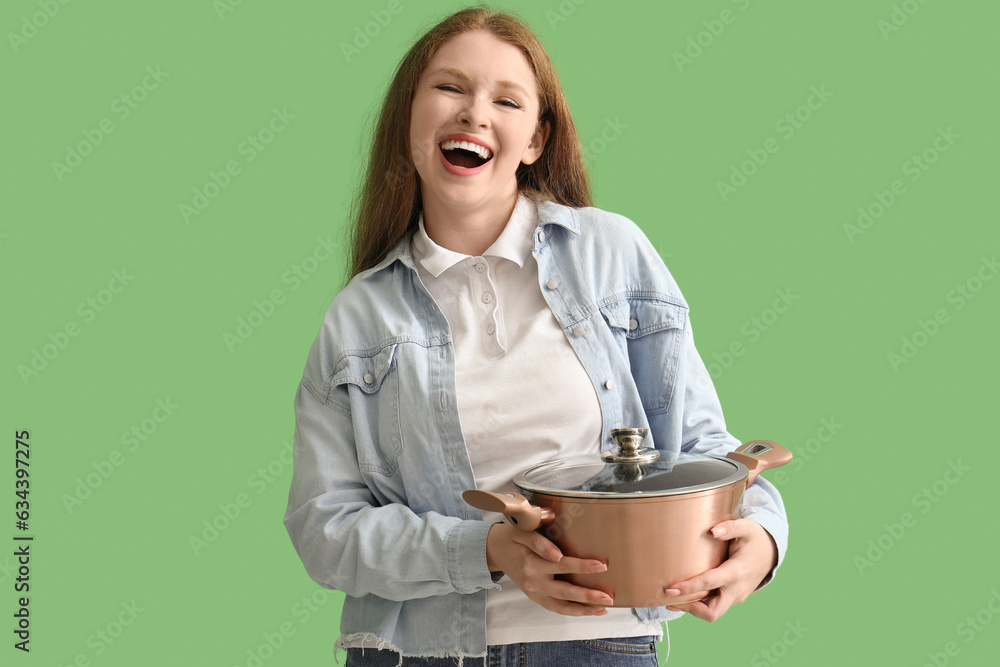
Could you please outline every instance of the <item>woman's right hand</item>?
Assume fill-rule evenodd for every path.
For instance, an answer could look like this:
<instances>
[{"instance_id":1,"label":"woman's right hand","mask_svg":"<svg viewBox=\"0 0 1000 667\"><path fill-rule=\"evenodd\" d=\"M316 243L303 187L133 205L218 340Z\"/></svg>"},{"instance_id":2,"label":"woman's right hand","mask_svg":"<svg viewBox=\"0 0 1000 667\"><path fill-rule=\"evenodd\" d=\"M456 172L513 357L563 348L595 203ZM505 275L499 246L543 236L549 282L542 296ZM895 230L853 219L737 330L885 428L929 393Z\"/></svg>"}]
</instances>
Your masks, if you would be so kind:
<instances>
[{"instance_id":1,"label":"woman's right hand","mask_svg":"<svg viewBox=\"0 0 1000 667\"><path fill-rule=\"evenodd\" d=\"M556 545L535 531L523 531L505 523L497 523L490 528L487 538L486 558L490 572L502 571L532 600L551 611L573 616L592 615L603 615L608 612L603 605L612 605L612 599L602 591L584 588L565 581L554 579L554 575L572 573L596 573L606 571L607 566L598 560L574 558L563 555Z\"/></svg>"}]
</instances>

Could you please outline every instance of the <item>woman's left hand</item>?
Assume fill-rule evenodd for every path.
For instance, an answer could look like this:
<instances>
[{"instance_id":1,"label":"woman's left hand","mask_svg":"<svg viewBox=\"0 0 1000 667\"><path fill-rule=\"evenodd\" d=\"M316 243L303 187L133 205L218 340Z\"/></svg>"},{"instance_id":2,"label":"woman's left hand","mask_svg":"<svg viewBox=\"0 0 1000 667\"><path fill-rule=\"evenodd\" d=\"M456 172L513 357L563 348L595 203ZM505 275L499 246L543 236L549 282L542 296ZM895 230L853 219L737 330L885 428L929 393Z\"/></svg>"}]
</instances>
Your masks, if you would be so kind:
<instances>
[{"instance_id":1,"label":"woman's left hand","mask_svg":"<svg viewBox=\"0 0 1000 667\"><path fill-rule=\"evenodd\" d=\"M721 541L730 540L728 559L718 567L684 581L673 584L664 592L671 597L707 590L711 592L706 599L666 607L671 610L688 612L697 617L710 622L717 620L733 605L744 602L750 594L756 590L777 563L777 548L771 535L757 522L747 519L723 521L712 528L713 537Z\"/></svg>"}]
</instances>

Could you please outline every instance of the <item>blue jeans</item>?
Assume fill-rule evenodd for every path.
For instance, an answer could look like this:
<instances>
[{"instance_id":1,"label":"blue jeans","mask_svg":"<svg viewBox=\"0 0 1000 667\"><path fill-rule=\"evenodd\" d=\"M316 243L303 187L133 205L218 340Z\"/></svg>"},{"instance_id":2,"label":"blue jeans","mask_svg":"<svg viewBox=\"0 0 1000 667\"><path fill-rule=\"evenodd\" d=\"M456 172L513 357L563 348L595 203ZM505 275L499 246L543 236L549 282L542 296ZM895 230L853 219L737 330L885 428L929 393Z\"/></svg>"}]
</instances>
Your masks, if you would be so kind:
<instances>
[{"instance_id":1,"label":"blue jeans","mask_svg":"<svg viewBox=\"0 0 1000 667\"><path fill-rule=\"evenodd\" d=\"M466 658L462 663L464 667L659 667L654 636L513 644L488 647L487 658ZM395 667L400 664L404 667L457 667L459 658L428 658L404 657L401 663L399 653L388 650L349 648L347 652L346 667Z\"/></svg>"}]
</instances>

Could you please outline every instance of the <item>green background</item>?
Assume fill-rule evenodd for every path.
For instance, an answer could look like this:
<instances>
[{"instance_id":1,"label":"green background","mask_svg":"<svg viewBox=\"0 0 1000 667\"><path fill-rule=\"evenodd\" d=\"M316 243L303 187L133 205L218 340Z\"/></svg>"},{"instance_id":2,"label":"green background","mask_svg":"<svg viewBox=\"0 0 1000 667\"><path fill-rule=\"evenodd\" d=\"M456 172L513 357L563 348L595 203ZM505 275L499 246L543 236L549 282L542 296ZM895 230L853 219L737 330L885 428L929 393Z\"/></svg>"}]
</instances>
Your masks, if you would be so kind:
<instances>
[{"instance_id":1,"label":"green background","mask_svg":"<svg viewBox=\"0 0 1000 667\"><path fill-rule=\"evenodd\" d=\"M0 540L9 541L14 530L14 431L31 429L31 654L13 649L14 557L0 556L4 665L246 665L284 630L278 649L263 652L264 665L331 664L341 599L309 581L281 524L291 472L285 461L293 429L292 401L310 344L344 275L344 251L315 253L320 243L341 243L371 116L399 59L416 37L462 3L401 0L345 3L70 2L11 0L0 9L3 110L0 246L3 285L4 465L0 474ZM990 665L1000 649L1000 574L996 571L993 472L1000 461L992 424L997 402L998 251L995 2L657 2L505 2L534 28L555 61L588 157L597 206L635 219L659 249L689 301L698 348L713 372L731 432L741 439L766 438L786 444L799 458L788 468L767 474L783 492L791 523L790 551L774 583L712 625L688 616L671 624L671 665L870 665ZM228 346L225 338L277 289L282 299L244 342ZM239 169L196 216L180 212L232 160ZM877 212L895 180L900 193L865 230L856 226L859 206ZM731 181L733 169L753 173L724 197L717 183ZM67 172L53 167L82 142L80 163ZM276 110L293 115L278 134L267 135ZM51 357L36 375L23 372L46 349ZM270 141L250 158L248 136ZM148 429L142 442L122 438L133 427ZM177 406L160 423L157 400ZM112 279L116 270L130 276L124 289ZM295 283L296 265L313 271ZM363 45L346 56L342 44Z\"/></svg>"}]
</instances>

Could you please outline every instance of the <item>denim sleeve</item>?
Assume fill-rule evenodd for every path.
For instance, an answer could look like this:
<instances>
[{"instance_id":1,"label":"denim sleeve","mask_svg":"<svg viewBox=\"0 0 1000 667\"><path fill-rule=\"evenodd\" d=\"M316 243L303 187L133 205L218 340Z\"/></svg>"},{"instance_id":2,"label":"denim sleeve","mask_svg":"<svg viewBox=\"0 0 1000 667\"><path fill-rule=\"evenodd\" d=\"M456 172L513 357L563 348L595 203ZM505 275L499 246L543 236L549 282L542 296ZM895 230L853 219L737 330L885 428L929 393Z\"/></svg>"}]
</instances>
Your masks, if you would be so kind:
<instances>
[{"instance_id":1,"label":"denim sleeve","mask_svg":"<svg viewBox=\"0 0 1000 667\"><path fill-rule=\"evenodd\" d=\"M284 522L292 542L310 577L322 586L356 596L370 594L396 601L455 593L471 593L487 588L497 588L486 565L486 539L491 523L478 520L465 520L429 511L418 515L401 503L379 505L360 472L354 446L354 427L344 387L334 387L329 398L320 399L321 393L304 378L296 393L293 477Z\"/></svg>"},{"instance_id":2,"label":"denim sleeve","mask_svg":"<svg viewBox=\"0 0 1000 667\"><path fill-rule=\"evenodd\" d=\"M717 392L708 370L695 346L690 317L686 317L679 352L676 357L677 368L671 400L665 411L648 415L655 442L680 442L682 452L723 456L743 444L728 432ZM763 581L769 582L784 558L788 541L788 522L781 496L775 486L759 475L754 482L744 493L739 509L740 517L756 521L773 537L777 548L778 558L775 567ZM640 258L636 263L643 267L642 274L647 284L655 284L660 291L672 294L683 302L679 288L657 252L641 232L636 235ZM667 352L661 351L661 359L668 359Z\"/></svg>"},{"instance_id":3,"label":"denim sleeve","mask_svg":"<svg viewBox=\"0 0 1000 667\"><path fill-rule=\"evenodd\" d=\"M727 431L719 399L708 371L695 347L689 320L684 332L680 357L680 369L675 400L682 403L671 406L668 412L673 413L681 431L682 451L698 454L724 455L742 444ZM740 507L740 516L757 522L772 536L777 547L778 560L774 569L764 580L769 582L784 558L788 541L788 522L781 496L775 486L759 475L752 485L746 489Z\"/></svg>"}]
</instances>

